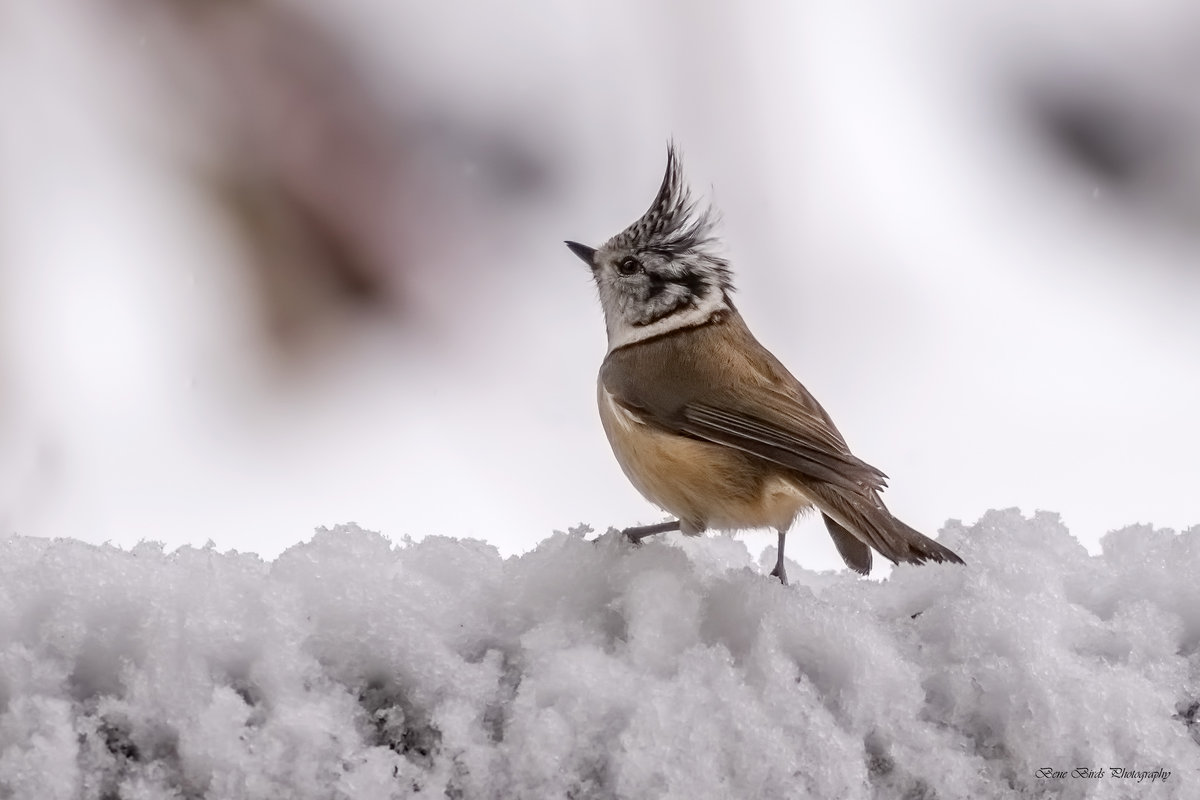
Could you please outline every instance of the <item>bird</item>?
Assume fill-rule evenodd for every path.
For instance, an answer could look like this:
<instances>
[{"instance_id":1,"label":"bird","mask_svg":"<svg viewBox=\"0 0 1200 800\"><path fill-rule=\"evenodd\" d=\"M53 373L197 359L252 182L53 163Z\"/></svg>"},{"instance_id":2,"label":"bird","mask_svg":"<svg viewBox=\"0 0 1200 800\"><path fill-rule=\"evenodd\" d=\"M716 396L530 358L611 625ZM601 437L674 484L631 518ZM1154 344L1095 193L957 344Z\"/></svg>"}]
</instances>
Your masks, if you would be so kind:
<instances>
[{"instance_id":1,"label":"bird","mask_svg":"<svg viewBox=\"0 0 1200 800\"><path fill-rule=\"evenodd\" d=\"M732 300L733 274L716 233L717 218L711 206L695 200L686 184L678 149L669 142L665 174L651 206L641 217L597 248L567 240L568 249L590 267L604 315L608 346L598 374L597 398L602 426L621 469L640 494L676 519L621 531L635 545L648 536L677 530L692 537L709 530L776 529L778 540L776 564L770 574L787 586L784 552L786 533L800 513L818 509L842 559L855 573L870 574L873 550L894 563L964 562L955 552L894 517L880 499L888 476L852 453L827 412L783 364L754 337Z\"/></svg>"}]
</instances>

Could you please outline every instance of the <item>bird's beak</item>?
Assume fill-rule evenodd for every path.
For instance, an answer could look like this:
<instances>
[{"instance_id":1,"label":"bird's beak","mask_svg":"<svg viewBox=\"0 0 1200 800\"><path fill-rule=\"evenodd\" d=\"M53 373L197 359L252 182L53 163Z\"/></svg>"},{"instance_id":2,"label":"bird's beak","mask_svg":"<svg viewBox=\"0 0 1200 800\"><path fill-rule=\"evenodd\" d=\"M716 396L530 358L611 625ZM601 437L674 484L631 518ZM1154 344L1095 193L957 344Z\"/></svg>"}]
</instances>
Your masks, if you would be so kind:
<instances>
[{"instance_id":1,"label":"bird's beak","mask_svg":"<svg viewBox=\"0 0 1200 800\"><path fill-rule=\"evenodd\" d=\"M568 248L578 257L594 269L595 265L594 257L595 259L596 249L573 241L564 241Z\"/></svg>"}]
</instances>

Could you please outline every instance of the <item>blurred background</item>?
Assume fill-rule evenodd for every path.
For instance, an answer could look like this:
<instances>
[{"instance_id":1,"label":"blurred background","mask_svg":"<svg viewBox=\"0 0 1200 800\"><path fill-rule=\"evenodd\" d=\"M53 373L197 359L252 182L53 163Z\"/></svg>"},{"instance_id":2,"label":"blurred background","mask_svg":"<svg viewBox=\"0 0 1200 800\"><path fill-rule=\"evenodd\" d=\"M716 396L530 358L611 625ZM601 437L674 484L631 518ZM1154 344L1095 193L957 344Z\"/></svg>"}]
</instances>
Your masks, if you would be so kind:
<instances>
[{"instance_id":1,"label":"blurred background","mask_svg":"<svg viewBox=\"0 0 1200 800\"><path fill-rule=\"evenodd\" d=\"M45 0L0 6L0 531L130 545L144 539L251 550L270 558L320 526L353 521L396 538L434 534L483 538L512 554L580 521L602 529L662 518L623 479L595 413L594 380L606 343L591 279L561 240L598 244L643 213L660 181L668 136L681 145L692 184L721 210L741 308L754 331L830 410L855 452L892 476L887 500L897 515L932 534L948 517L972 521L990 507L1055 510L1091 548L1106 531L1140 521L1183 529L1200 521L1200 5L1182 0L1116 0L1087 7L1030 0L749 2L401 3L370 0ZM818 522L796 527L788 554L808 567L841 566Z\"/></svg>"}]
</instances>

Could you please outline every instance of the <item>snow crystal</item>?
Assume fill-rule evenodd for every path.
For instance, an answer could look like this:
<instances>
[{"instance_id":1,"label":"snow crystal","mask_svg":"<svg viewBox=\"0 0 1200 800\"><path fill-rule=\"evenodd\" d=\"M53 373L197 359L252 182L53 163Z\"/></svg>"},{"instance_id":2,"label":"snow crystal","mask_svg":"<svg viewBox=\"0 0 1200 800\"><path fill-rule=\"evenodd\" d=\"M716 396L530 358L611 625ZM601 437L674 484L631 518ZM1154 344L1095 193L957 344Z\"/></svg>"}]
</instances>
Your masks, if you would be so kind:
<instances>
[{"instance_id":1,"label":"snow crystal","mask_svg":"<svg viewBox=\"0 0 1200 800\"><path fill-rule=\"evenodd\" d=\"M504 559L488 544L435 537L399 545L351 525L323 531L269 564L252 555L142 544L132 550L12 536L0 543L0 797L25 798L689 798L1128 797L1200 797L1200 528L1180 534L1141 526L1109 534L1092 557L1050 513L990 512L973 527L951 522L940 534L969 564L897 568L882 582L788 566L794 585L779 586L734 539L664 537L634 548L612 533L588 541L581 530L553 535L527 555Z\"/></svg>"}]
</instances>

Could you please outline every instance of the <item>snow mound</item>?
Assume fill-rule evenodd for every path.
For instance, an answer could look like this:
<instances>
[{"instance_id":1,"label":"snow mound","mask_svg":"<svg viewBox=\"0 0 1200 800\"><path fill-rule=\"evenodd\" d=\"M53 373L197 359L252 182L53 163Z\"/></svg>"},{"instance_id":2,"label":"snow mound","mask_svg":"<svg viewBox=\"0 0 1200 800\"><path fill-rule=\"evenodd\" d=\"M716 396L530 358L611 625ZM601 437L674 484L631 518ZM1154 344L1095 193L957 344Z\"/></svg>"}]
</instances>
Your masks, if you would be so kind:
<instances>
[{"instance_id":1,"label":"snow mound","mask_svg":"<svg viewBox=\"0 0 1200 800\"><path fill-rule=\"evenodd\" d=\"M581 531L556 534L525 555L504 560L487 544L436 537L397 545L352 525L324 531L269 564L252 555L142 544L132 550L17 537L0 542L0 798L57 798L636 798L1199 797L1200 782L1200 527L1181 534L1139 526L1107 535L1100 556L1090 556L1051 513L990 512L975 526L949 523L940 536L969 566L899 567L883 583L789 567L793 586L778 586L734 539L669 539L634 548L610 534L588 542ZM1080 767L1104 773L1091 779L1073 774Z\"/></svg>"}]
</instances>

